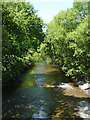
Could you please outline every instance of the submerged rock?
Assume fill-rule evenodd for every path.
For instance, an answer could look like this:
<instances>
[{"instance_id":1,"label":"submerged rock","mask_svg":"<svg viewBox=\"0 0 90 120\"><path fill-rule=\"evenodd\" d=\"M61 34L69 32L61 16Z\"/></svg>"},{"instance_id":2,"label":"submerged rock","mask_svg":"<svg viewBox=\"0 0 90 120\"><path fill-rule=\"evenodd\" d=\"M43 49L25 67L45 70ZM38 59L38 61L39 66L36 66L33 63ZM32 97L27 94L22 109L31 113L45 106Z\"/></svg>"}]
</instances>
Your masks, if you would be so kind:
<instances>
[{"instance_id":1,"label":"submerged rock","mask_svg":"<svg viewBox=\"0 0 90 120\"><path fill-rule=\"evenodd\" d=\"M79 87L74 86L73 83L64 83L58 86L64 89L63 90L63 91L65 95L77 97L84 98L88 98L88 95Z\"/></svg>"},{"instance_id":2,"label":"submerged rock","mask_svg":"<svg viewBox=\"0 0 90 120\"><path fill-rule=\"evenodd\" d=\"M58 88L62 88L64 93L64 95L77 97L82 98L88 98L89 97L88 90L83 91L85 90L83 90L79 87L73 85L73 83L62 83L59 85L49 85L47 84L42 87Z\"/></svg>"}]
</instances>

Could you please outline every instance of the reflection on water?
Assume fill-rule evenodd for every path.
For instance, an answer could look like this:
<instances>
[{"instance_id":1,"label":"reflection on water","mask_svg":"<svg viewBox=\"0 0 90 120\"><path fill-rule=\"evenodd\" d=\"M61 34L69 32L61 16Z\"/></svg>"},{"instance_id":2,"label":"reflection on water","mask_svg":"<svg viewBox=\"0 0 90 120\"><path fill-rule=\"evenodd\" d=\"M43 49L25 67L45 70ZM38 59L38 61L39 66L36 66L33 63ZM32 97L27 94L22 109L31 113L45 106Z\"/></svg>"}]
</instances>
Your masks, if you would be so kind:
<instances>
[{"instance_id":1,"label":"reflection on water","mask_svg":"<svg viewBox=\"0 0 90 120\"><path fill-rule=\"evenodd\" d=\"M45 110L44 106L42 106L36 111L38 112L35 112L32 116L32 118L36 119L34 118L41 118L39 119L43 118L44 118L44 119L48 117L48 113L45 112Z\"/></svg>"},{"instance_id":2,"label":"reflection on water","mask_svg":"<svg viewBox=\"0 0 90 120\"><path fill-rule=\"evenodd\" d=\"M86 101L82 101L78 103L81 104L77 107L79 108L79 113L80 117L85 118L90 118L90 104Z\"/></svg>"},{"instance_id":3,"label":"reflection on water","mask_svg":"<svg viewBox=\"0 0 90 120\"><path fill-rule=\"evenodd\" d=\"M82 107L81 103L84 101L89 104L90 104L86 98L80 98L79 96L77 97L65 95L63 90L64 89L55 87L53 88L48 87L44 87L45 84L55 85L59 85L63 82L65 82L65 83L69 81L69 79L65 77L63 73L59 70L58 66L52 65L50 65L46 63L38 63L32 68L33 69L26 72L21 78L22 81L19 86L18 84L19 87L13 87L15 86L9 87L3 87L3 118L10 118L8 119L15 118L23 118L21 119L29 118L30 120L33 119L48 119L53 120L68 119L66 118L72 119L76 118L79 119L83 117L81 114L82 110L81 111L81 106L83 110L84 108ZM85 107L89 106L87 105L87 103ZM86 111L83 113L88 112ZM85 117L87 117L86 115ZM86 110L86 107L85 109Z\"/></svg>"}]
</instances>

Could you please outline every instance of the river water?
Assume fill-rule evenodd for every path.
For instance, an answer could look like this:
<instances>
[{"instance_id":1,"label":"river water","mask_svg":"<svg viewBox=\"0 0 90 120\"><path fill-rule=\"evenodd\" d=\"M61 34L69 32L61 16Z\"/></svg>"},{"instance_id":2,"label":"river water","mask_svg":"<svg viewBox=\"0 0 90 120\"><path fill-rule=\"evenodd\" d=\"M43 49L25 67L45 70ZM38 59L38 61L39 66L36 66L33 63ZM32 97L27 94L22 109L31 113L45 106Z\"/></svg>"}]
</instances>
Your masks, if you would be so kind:
<instances>
[{"instance_id":1,"label":"river water","mask_svg":"<svg viewBox=\"0 0 90 120\"><path fill-rule=\"evenodd\" d=\"M65 94L63 88L57 87L45 87L45 85L51 85L49 86L56 85L54 86L60 85L63 83L67 83L71 80L69 78L65 77L64 73L63 73L59 70L58 66L53 65L45 63L36 63L36 64L33 68L25 72L20 79L21 82L20 82L13 86L13 85L9 87L3 87L3 110L2 109L3 115L3 120L19 120L17 119L24 120L50 120L66 120L67 118L70 119L75 119L77 118L79 120L84 118L88 118L88 111L89 113L88 105L90 105L90 101L88 98L71 95Z\"/></svg>"}]
</instances>

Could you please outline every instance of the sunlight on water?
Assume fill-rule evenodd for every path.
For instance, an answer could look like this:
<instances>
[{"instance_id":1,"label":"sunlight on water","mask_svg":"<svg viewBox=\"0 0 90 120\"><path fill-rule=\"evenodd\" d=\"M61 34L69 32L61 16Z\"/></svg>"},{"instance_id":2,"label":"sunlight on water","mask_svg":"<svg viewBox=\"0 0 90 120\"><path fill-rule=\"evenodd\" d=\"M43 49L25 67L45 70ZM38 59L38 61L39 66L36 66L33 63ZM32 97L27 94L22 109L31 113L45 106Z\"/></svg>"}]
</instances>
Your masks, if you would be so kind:
<instances>
[{"instance_id":1,"label":"sunlight on water","mask_svg":"<svg viewBox=\"0 0 90 120\"><path fill-rule=\"evenodd\" d=\"M3 118L11 119L14 118L19 118L23 119L28 118L32 120L35 119L49 119L54 120L67 119L71 119L78 118L76 119L88 117L87 111L89 114L88 105L90 105L90 103L89 102L82 92L82 91L76 87L73 87L69 81L70 79L66 77L65 76L59 69L59 67L57 66L45 63L38 63L31 69L33 70L28 70L21 78L21 82L18 86L20 87L13 87L13 86L9 88L10 87L3 88Z\"/></svg>"},{"instance_id":2,"label":"sunlight on water","mask_svg":"<svg viewBox=\"0 0 90 120\"><path fill-rule=\"evenodd\" d=\"M38 109L37 113L33 113L35 114L31 117L35 119L36 118L40 119L39 118L41 119L42 117L43 119L48 118L48 114L44 111L44 106L42 106Z\"/></svg>"},{"instance_id":3,"label":"sunlight on water","mask_svg":"<svg viewBox=\"0 0 90 120\"><path fill-rule=\"evenodd\" d=\"M79 107L78 105L79 111L79 113L80 117L85 118L90 118L90 103L89 103L85 101L81 101L80 103L79 101Z\"/></svg>"}]
</instances>

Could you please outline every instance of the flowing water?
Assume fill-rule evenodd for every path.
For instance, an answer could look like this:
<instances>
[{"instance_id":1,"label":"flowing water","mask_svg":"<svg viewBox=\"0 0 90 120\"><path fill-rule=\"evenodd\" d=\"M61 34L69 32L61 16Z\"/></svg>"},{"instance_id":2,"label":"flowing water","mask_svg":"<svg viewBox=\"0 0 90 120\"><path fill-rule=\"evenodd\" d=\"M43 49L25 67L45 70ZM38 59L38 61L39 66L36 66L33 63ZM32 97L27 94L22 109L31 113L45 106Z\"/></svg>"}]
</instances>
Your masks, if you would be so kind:
<instances>
[{"instance_id":1,"label":"flowing water","mask_svg":"<svg viewBox=\"0 0 90 120\"><path fill-rule=\"evenodd\" d=\"M63 83L67 83L71 80L69 78L65 77L64 73L63 73L59 70L58 66L53 65L45 63L38 63L30 70L29 70L25 73L23 75L20 79L21 82L17 83L15 87L15 85L10 87L3 87L3 120L19 120L17 119L24 120L42 120L40 119L49 120L60 120L73 119L77 118L79 120L86 117L87 119L89 110L88 109L88 105L90 105L90 103L89 99L85 97L81 97L67 94L64 93L64 89L59 87L51 87L53 86L57 86L62 84ZM49 87L45 87L45 85L50 85Z\"/></svg>"}]
</instances>

